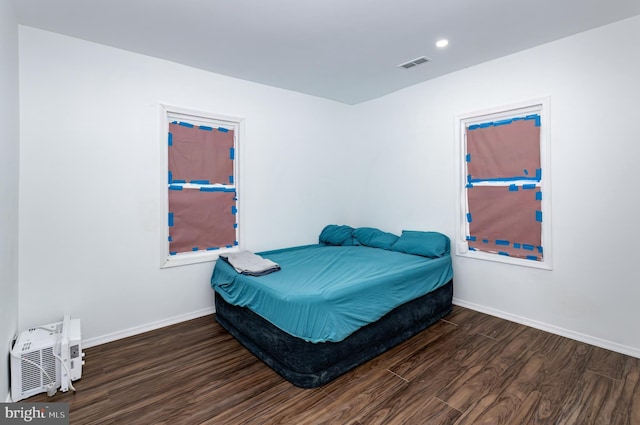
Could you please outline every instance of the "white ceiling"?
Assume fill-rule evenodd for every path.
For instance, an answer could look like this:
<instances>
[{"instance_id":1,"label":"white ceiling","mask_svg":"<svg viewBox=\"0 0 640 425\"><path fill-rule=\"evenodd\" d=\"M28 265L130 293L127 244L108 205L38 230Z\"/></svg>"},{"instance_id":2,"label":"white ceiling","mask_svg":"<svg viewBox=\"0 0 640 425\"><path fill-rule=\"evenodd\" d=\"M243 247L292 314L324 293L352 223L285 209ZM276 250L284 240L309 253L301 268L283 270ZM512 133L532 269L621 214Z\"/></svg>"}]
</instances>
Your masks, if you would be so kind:
<instances>
[{"instance_id":1,"label":"white ceiling","mask_svg":"<svg viewBox=\"0 0 640 425\"><path fill-rule=\"evenodd\" d=\"M19 23L192 66L217 73L352 104L372 99L420 82L502 56L632 16L640 14L640 0L291 0L13 0ZM432 58L431 62L407 70L396 66L423 55ZM437 49L433 43L443 36L451 41L446 49Z\"/></svg>"}]
</instances>

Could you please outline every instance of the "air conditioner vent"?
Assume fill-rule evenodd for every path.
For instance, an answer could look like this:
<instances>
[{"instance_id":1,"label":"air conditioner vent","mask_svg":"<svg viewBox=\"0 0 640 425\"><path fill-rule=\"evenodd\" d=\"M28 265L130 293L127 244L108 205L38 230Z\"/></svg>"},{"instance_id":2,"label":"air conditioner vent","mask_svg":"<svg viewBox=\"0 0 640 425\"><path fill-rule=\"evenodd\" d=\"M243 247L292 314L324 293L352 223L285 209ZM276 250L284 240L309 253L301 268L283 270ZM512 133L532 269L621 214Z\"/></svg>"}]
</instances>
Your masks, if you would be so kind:
<instances>
[{"instance_id":1,"label":"air conditioner vent","mask_svg":"<svg viewBox=\"0 0 640 425\"><path fill-rule=\"evenodd\" d=\"M397 66L403 68L408 69L416 66L422 64L429 62L431 59L427 57L423 56L421 56L410 61L403 63Z\"/></svg>"}]
</instances>

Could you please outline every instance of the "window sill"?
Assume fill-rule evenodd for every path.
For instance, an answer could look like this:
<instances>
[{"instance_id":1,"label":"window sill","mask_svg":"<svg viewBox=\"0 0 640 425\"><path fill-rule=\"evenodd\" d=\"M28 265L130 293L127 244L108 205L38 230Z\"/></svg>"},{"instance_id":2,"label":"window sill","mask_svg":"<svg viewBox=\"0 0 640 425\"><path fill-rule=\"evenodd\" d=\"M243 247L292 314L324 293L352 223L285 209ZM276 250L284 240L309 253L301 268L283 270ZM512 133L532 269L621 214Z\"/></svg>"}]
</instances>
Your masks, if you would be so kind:
<instances>
[{"instance_id":1,"label":"window sill","mask_svg":"<svg viewBox=\"0 0 640 425\"><path fill-rule=\"evenodd\" d=\"M458 242L455 247L455 255L459 257L476 259L500 263L547 270L552 270L552 265L547 252L544 261L536 261L519 258L511 257L503 255L480 251L475 251L469 250L466 242Z\"/></svg>"},{"instance_id":2,"label":"window sill","mask_svg":"<svg viewBox=\"0 0 640 425\"><path fill-rule=\"evenodd\" d=\"M200 263L211 262L216 261L221 253L234 252L238 252L240 248L236 247L227 249L223 249L208 251L185 253L179 253L175 255L167 255L161 268L168 268Z\"/></svg>"}]
</instances>

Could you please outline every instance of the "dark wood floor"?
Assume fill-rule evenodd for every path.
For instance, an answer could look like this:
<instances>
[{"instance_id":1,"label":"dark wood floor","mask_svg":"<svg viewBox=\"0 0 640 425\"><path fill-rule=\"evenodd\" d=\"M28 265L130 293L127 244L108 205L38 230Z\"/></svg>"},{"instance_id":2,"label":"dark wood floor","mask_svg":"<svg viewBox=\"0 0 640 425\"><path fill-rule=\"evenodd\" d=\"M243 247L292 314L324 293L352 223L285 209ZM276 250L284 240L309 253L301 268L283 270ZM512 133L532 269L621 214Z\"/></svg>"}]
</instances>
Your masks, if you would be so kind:
<instances>
[{"instance_id":1,"label":"dark wood floor","mask_svg":"<svg viewBox=\"0 0 640 425\"><path fill-rule=\"evenodd\" d=\"M245 350L209 316L88 349L82 379L76 382L77 393L60 393L50 399L43 393L24 401L65 401L70 403L71 424L169 424L174 425L218 424L492 424L640 424L640 360L455 306L451 314L415 337L321 388L306 390L291 385Z\"/></svg>"}]
</instances>

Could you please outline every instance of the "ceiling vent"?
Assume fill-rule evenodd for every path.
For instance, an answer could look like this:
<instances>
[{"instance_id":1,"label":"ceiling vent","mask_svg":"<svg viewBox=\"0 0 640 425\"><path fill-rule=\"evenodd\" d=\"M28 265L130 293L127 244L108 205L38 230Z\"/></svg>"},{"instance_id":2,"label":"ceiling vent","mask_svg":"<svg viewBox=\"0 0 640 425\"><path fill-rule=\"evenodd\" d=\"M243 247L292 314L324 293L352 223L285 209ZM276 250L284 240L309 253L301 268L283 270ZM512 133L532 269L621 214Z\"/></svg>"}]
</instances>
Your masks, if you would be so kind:
<instances>
[{"instance_id":1,"label":"ceiling vent","mask_svg":"<svg viewBox=\"0 0 640 425\"><path fill-rule=\"evenodd\" d=\"M403 68L408 69L431 61L431 59L424 56L422 56L407 62L403 63L397 66Z\"/></svg>"}]
</instances>

